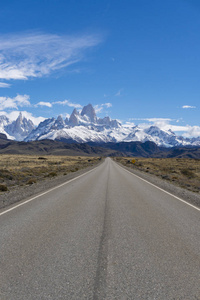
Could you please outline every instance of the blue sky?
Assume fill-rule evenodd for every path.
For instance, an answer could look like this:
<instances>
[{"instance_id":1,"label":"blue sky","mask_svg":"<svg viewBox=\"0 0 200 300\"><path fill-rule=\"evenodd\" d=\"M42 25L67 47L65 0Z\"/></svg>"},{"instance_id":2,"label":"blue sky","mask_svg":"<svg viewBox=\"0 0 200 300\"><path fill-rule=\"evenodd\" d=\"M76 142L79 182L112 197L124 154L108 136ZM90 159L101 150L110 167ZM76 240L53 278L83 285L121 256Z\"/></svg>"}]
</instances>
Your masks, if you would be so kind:
<instances>
[{"instance_id":1,"label":"blue sky","mask_svg":"<svg viewBox=\"0 0 200 300\"><path fill-rule=\"evenodd\" d=\"M156 124L163 128L169 128L187 136L200 136L200 0L169 0L165 1L155 0L113 0L109 1L79 0L17 0L2 0L0 4L0 114L6 114L13 118L21 111L33 119L36 123L45 118L53 116L70 114L74 107L80 108L89 103L94 105L100 118L106 115L119 119L123 122Z\"/></svg>"}]
</instances>

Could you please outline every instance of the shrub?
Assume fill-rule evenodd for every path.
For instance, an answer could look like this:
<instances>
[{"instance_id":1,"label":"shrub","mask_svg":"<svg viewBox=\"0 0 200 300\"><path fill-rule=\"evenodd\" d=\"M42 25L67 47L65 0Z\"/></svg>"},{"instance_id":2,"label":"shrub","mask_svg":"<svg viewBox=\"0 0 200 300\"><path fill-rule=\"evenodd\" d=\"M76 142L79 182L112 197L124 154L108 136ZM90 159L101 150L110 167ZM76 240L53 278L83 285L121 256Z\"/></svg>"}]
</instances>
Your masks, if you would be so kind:
<instances>
[{"instance_id":1,"label":"shrub","mask_svg":"<svg viewBox=\"0 0 200 300\"><path fill-rule=\"evenodd\" d=\"M8 189L6 185L0 184L0 191L4 191L2 192L7 191L8 191Z\"/></svg>"},{"instance_id":2,"label":"shrub","mask_svg":"<svg viewBox=\"0 0 200 300\"><path fill-rule=\"evenodd\" d=\"M48 176L49 177L53 177L57 176L57 173L53 171L49 173Z\"/></svg>"},{"instance_id":3,"label":"shrub","mask_svg":"<svg viewBox=\"0 0 200 300\"><path fill-rule=\"evenodd\" d=\"M32 178L28 180L26 184L30 185L34 183L36 183L36 179Z\"/></svg>"},{"instance_id":4,"label":"shrub","mask_svg":"<svg viewBox=\"0 0 200 300\"><path fill-rule=\"evenodd\" d=\"M195 177L195 174L191 171L187 169L182 169L181 172L183 175L191 178Z\"/></svg>"}]
</instances>

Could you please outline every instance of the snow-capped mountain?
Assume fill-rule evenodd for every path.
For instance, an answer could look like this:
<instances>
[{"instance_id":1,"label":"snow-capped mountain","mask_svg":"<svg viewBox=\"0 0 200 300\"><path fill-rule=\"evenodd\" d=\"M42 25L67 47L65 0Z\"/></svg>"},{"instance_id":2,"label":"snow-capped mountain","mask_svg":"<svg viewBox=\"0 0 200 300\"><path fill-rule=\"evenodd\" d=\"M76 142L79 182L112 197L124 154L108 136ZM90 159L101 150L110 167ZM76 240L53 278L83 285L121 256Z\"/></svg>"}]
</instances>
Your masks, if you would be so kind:
<instances>
[{"instance_id":1,"label":"snow-capped mountain","mask_svg":"<svg viewBox=\"0 0 200 300\"><path fill-rule=\"evenodd\" d=\"M5 126L4 125L5 132L9 134L10 136L19 141L23 141L32 131L35 127L32 121L31 120L27 120L26 118L22 116L22 113L20 113L17 119L11 123L10 123Z\"/></svg>"},{"instance_id":2,"label":"snow-capped mountain","mask_svg":"<svg viewBox=\"0 0 200 300\"><path fill-rule=\"evenodd\" d=\"M46 139L59 140L69 142L76 142L80 143L93 142L97 143L118 142L125 142L140 141L142 142L151 141L155 143L159 146L165 146L167 147L189 145L200 146L200 137L196 138L185 138L181 136L178 136L170 130L162 130L158 127L154 126L150 126L145 129L139 126L122 125L119 121L110 119L110 117L98 118L92 105L90 104L83 107L82 111L80 112L75 108L69 118L63 119L61 115L56 118L50 118L43 121L36 127L31 120L28 120L20 113L17 119L12 122L5 116L0 116L0 132L6 134L9 139L29 141Z\"/></svg>"},{"instance_id":3,"label":"snow-capped mountain","mask_svg":"<svg viewBox=\"0 0 200 300\"><path fill-rule=\"evenodd\" d=\"M81 143L86 142L97 142L101 143L105 142L121 140L122 139L123 131L124 130L121 124L116 120L112 120L108 117L102 118L97 117L94 109L91 104L87 104L89 105L83 107L82 111L79 113L75 108L69 118L70 119L66 118L64 121L61 115L56 118L48 119L40 123L38 127L30 133L25 140L26 141L46 139L73 141ZM119 133L120 135L119 139L115 138Z\"/></svg>"},{"instance_id":4,"label":"snow-capped mountain","mask_svg":"<svg viewBox=\"0 0 200 300\"><path fill-rule=\"evenodd\" d=\"M31 120L27 120L26 118L22 116L22 113L19 113L19 115L17 119L13 121L9 120L6 116L2 115L0 117L0 133L6 134L7 138L10 139L14 140L23 141L31 132L35 127L32 121Z\"/></svg>"},{"instance_id":5,"label":"snow-capped mountain","mask_svg":"<svg viewBox=\"0 0 200 300\"><path fill-rule=\"evenodd\" d=\"M6 134L7 138L10 139L14 139L14 137L10 136L6 130L5 131L6 125L7 127L9 123L10 125L10 121L6 116L2 115L0 117L0 133Z\"/></svg>"}]
</instances>

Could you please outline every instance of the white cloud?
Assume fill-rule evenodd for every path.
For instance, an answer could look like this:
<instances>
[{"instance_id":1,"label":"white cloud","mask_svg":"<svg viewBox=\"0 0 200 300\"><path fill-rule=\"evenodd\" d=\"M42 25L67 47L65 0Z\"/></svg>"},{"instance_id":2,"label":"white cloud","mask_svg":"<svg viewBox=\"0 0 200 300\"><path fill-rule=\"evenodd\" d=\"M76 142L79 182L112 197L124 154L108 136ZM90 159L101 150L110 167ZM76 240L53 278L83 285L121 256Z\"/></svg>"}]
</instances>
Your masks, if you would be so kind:
<instances>
[{"instance_id":1,"label":"white cloud","mask_svg":"<svg viewBox=\"0 0 200 300\"><path fill-rule=\"evenodd\" d=\"M76 103L72 103L72 102L68 100L63 100L65 101L59 101L53 102L53 104L66 105L70 107L78 108L82 108L82 105Z\"/></svg>"},{"instance_id":2,"label":"white cloud","mask_svg":"<svg viewBox=\"0 0 200 300\"><path fill-rule=\"evenodd\" d=\"M96 114L101 113L103 109L103 106L95 105L94 107Z\"/></svg>"},{"instance_id":3,"label":"white cloud","mask_svg":"<svg viewBox=\"0 0 200 300\"><path fill-rule=\"evenodd\" d=\"M162 129L164 130L168 130L169 123L175 120L168 118L130 118L129 121L146 121L151 123L153 124L145 123L140 123L140 127L144 128L148 128L149 126L150 125L157 126Z\"/></svg>"},{"instance_id":4,"label":"white cloud","mask_svg":"<svg viewBox=\"0 0 200 300\"><path fill-rule=\"evenodd\" d=\"M31 98L27 95L17 95L17 96L13 98L7 97L0 97L0 110L9 109L18 109L18 107L30 106L29 98Z\"/></svg>"},{"instance_id":5,"label":"white cloud","mask_svg":"<svg viewBox=\"0 0 200 300\"><path fill-rule=\"evenodd\" d=\"M112 104L110 103L103 103L105 104L95 105L94 107L95 111L97 114L102 112L104 108L104 107L108 108L112 107Z\"/></svg>"},{"instance_id":6,"label":"white cloud","mask_svg":"<svg viewBox=\"0 0 200 300\"><path fill-rule=\"evenodd\" d=\"M49 102L44 102L42 101L38 103L34 106L36 107L41 106L45 106L51 108L52 106L53 105Z\"/></svg>"},{"instance_id":7,"label":"white cloud","mask_svg":"<svg viewBox=\"0 0 200 300\"><path fill-rule=\"evenodd\" d=\"M11 85L7 83L0 82L0 88L9 88Z\"/></svg>"},{"instance_id":8,"label":"white cloud","mask_svg":"<svg viewBox=\"0 0 200 300\"><path fill-rule=\"evenodd\" d=\"M187 132L182 135L185 137L190 137L188 138L193 137L199 137L200 135L200 126L192 126L188 125L186 126L187 128Z\"/></svg>"},{"instance_id":9,"label":"white cloud","mask_svg":"<svg viewBox=\"0 0 200 300\"><path fill-rule=\"evenodd\" d=\"M64 116L64 118L68 118L69 119L70 118L70 114L66 113Z\"/></svg>"},{"instance_id":10,"label":"white cloud","mask_svg":"<svg viewBox=\"0 0 200 300\"><path fill-rule=\"evenodd\" d=\"M154 122L161 122L159 121L164 122L162 121L166 122L175 121L173 119L167 118L129 118L129 120L139 120L152 122L156 123Z\"/></svg>"},{"instance_id":11,"label":"white cloud","mask_svg":"<svg viewBox=\"0 0 200 300\"><path fill-rule=\"evenodd\" d=\"M112 104L110 103L109 103L102 104L108 108L112 107Z\"/></svg>"},{"instance_id":12,"label":"white cloud","mask_svg":"<svg viewBox=\"0 0 200 300\"><path fill-rule=\"evenodd\" d=\"M150 126L156 126L160 128L161 130L166 131L170 130L174 132L179 133L179 135L190 138L192 137L196 137L200 136L200 127L198 126L182 125L178 125L170 124L173 122L178 123L182 120L178 120L167 118L130 118L129 121L135 120L138 121L146 121L148 122L138 124L139 127L144 129L149 127ZM128 122L125 125L126 127L132 125L132 123Z\"/></svg>"},{"instance_id":13,"label":"white cloud","mask_svg":"<svg viewBox=\"0 0 200 300\"><path fill-rule=\"evenodd\" d=\"M123 125L127 128L131 128L135 126L135 123L131 122L127 122Z\"/></svg>"},{"instance_id":14,"label":"white cloud","mask_svg":"<svg viewBox=\"0 0 200 300\"><path fill-rule=\"evenodd\" d=\"M181 107L184 109L195 109L196 107L197 106L193 106L185 105Z\"/></svg>"},{"instance_id":15,"label":"white cloud","mask_svg":"<svg viewBox=\"0 0 200 300\"><path fill-rule=\"evenodd\" d=\"M17 79L22 80L27 79L30 77L41 77L49 74L53 71L69 66L81 60L83 56L84 51L88 48L94 47L101 42L100 36L89 35L79 36L62 36L54 34L46 34L38 33L36 34L30 34L0 35L0 78L8 80L11 79Z\"/></svg>"},{"instance_id":16,"label":"white cloud","mask_svg":"<svg viewBox=\"0 0 200 300\"><path fill-rule=\"evenodd\" d=\"M121 94L123 90L124 89L121 89L114 95L118 97L122 95Z\"/></svg>"}]
</instances>

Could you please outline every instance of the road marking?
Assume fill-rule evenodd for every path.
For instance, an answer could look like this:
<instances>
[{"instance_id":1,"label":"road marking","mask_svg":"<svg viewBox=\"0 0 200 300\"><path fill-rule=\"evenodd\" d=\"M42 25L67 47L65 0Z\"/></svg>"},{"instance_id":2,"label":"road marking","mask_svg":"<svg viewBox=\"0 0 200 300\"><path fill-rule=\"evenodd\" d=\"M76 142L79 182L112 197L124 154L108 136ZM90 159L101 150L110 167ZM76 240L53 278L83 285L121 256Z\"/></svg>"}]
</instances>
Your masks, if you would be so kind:
<instances>
[{"instance_id":1,"label":"road marking","mask_svg":"<svg viewBox=\"0 0 200 300\"><path fill-rule=\"evenodd\" d=\"M23 202L14 206L14 207L8 209L0 213L0 216L6 214L6 213L11 211L23 205L28 203L29 202L33 201L33 200L42 196L48 193L65 185L85 175L93 171L99 167L95 167L95 168L85 173L74 178L59 185L46 191Z\"/></svg>"},{"instance_id":2,"label":"road marking","mask_svg":"<svg viewBox=\"0 0 200 300\"><path fill-rule=\"evenodd\" d=\"M155 185L139 176L129 171L122 167L117 164L119 167L129 173L138 178L158 189L175 198L184 203L190 206L199 211L200 211L200 207L199 209L198 207L193 205L186 201L172 194L161 188L156 185Z\"/></svg>"}]
</instances>

